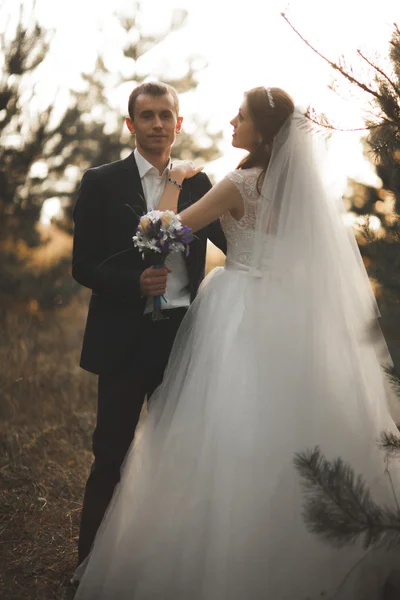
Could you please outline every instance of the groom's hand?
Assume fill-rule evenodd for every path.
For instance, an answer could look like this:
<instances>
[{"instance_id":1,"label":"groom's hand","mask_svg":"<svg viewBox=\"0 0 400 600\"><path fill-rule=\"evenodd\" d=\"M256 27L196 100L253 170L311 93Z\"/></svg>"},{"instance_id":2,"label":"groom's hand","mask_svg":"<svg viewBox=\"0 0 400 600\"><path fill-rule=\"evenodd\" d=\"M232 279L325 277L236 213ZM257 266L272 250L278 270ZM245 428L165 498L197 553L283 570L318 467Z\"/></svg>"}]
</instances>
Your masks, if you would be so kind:
<instances>
[{"instance_id":1,"label":"groom's hand","mask_svg":"<svg viewBox=\"0 0 400 600\"><path fill-rule=\"evenodd\" d=\"M166 290L168 272L169 273L172 271L167 267L165 266L161 268L154 268L150 267L143 271L140 278L140 288L142 296L154 296L163 295Z\"/></svg>"}]
</instances>

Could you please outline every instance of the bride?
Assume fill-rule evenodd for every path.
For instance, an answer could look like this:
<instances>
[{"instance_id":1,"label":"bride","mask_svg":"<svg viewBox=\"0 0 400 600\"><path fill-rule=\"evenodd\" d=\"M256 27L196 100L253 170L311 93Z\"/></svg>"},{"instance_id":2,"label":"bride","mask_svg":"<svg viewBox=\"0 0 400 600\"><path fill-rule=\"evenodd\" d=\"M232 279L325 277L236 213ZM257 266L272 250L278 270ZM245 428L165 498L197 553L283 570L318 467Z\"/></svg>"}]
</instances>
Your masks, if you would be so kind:
<instances>
[{"instance_id":1,"label":"bride","mask_svg":"<svg viewBox=\"0 0 400 600\"><path fill-rule=\"evenodd\" d=\"M182 222L196 231L220 216L228 244L226 265L209 274L180 328L163 382L153 397L145 420L126 458L122 478L98 534L77 591L76 600L310 600L323 598L339 600L378 600L387 568L375 552L366 553L361 540L339 549L308 530L303 518L304 489L293 459L296 454L318 446L329 460L339 456L363 476L375 500L393 508L394 500L383 453L376 443L382 430L398 432L388 410L388 396L380 362L388 358L384 341L376 334L378 310L352 233L343 224L344 209L323 184L324 161L305 119L285 92L277 88L255 88L246 93L238 114L233 120L233 145L249 151L241 163L197 203L181 213ZM176 209L181 181L198 171L185 161L172 170L158 209ZM394 486L400 477L392 472Z\"/></svg>"}]
</instances>

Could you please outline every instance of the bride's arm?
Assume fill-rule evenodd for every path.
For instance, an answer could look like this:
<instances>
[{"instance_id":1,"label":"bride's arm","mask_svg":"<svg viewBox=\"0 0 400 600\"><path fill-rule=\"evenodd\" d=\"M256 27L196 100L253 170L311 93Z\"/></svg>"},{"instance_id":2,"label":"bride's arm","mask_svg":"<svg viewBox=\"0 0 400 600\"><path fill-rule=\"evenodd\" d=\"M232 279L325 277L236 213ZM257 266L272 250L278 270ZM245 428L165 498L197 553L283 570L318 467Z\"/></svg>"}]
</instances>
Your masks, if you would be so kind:
<instances>
[{"instance_id":1,"label":"bride's arm","mask_svg":"<svg viewBox=\"0 0 400 600\"><path fill-rule=\"evenodd\" d=\"M183 225L190 227L195 232L205 227L217 219L228 211L243 210L243 204L242 198L236 186L229 180L225 178L217 184L198 201L181 212L180 215ZM158 210L171 210L177 213L177 206L180 189L176 183L167 182L158 206ZM171 173L171 178L180 185L184 178L181 173Z\"/></svg>"},{"instance_id":2,"label":"bride's arm","mask_svg":"<svg viewBox=\"0 0 400 600\"><path fill-rule=\"evenodd\" d=\"M197 231L205 227L227 212L242 208L243 204L241 196L236 187L231 181L224 179L216 185L198 201L184 210L180 214L182 224L191 228L193 232Z\"/></svg>"}]
</instances>

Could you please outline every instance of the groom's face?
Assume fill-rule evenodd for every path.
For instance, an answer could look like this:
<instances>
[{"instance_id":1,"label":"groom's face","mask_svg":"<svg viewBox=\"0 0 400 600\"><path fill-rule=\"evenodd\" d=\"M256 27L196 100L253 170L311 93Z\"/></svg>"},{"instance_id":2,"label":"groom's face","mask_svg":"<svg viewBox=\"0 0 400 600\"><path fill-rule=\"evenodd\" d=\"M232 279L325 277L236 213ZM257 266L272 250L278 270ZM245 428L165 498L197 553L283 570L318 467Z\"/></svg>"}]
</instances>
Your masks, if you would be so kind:
<instances>
[{"instance_id":1,"label":"groom's face","mask_svg":"<svg viewBox=\"0 0 400 600\"><path fill-rule=\"evenodd\" d=\"M161 154L170 149L174 142L176 136L180 131L183 118L176 115L176 109L173 97L169 94L165 94L161 96L154 96L146 94L140 94L135 101L133 120L127 118L127 125L131 132L136 135L136 144L139 151L152 154Z\"/></svg>"}]
</instances>

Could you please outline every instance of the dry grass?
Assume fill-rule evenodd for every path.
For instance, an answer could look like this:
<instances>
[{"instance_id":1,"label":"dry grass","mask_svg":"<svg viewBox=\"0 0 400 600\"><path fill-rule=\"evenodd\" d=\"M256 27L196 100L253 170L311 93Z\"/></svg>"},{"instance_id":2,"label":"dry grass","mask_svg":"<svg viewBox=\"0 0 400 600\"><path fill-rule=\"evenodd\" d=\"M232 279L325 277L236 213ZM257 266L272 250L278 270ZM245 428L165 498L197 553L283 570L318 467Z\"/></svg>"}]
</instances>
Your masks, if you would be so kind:
<instances>
[{"instance_id":1,"label":"dry grass","mask_svg":"<svg viewBox=\"0 0 400 600\"><path fill-rule=\"evenodd\" d=\"M91 450L91 436L95 422L96 378L80 369L78 365L88 298L84 296L62 312L43 314L16 314L10 310L5 321L0 322L0 600L65 600L73 595L67 585L76 565L78 528L84 487L92 459ZM210 244L206 272L223 263L223 254Z\"/></svg>"},{"instance_id":2,"label":"dry grass","mask_svg":"<svg viewBox=\"0 0 400 600\"><path fill-rule=\"evenodd\" d=\"M79 519L84 486L91 461L91 435L95 420L96 378L80 370L78 365L85 311L85 306L78 302L59 314L9 316L1 326L0 343L0 508L0 599L5 600L65 600L70 594L67 584L76 564L76 549Z\"/></svg>"}]
</instances>

